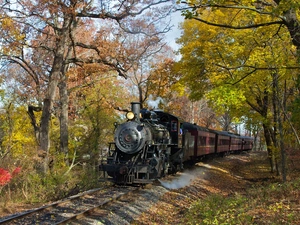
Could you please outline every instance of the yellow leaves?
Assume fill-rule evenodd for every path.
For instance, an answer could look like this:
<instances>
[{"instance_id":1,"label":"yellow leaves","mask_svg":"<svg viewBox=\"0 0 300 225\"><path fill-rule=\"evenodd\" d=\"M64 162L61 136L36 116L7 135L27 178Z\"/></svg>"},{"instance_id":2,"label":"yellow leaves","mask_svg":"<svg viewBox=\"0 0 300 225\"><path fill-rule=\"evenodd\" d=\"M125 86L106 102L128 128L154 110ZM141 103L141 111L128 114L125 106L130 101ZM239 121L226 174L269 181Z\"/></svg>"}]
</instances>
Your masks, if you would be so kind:
<instances>
[{"instance_id":1,"label":"yellow leaves","mask_svg":"<svg viewBox=\"0 0 300 225\"><path fill-rule=\"evenodd\" d=\"M240 107L244 103L246 98L252 102L263 92L271 93L274 68L281 79L285 79L287 84L293 85L290 81L297 73L293 70L287 70L288 67L297 67L296 48L291 44L290 35L286 27L280 27L276 25L270 26L264 26L253 29L240 30L236 29L228 29L216 26L212 26L193 20L187 20L181 25L184 31L182 37L178 39L178 43L182 45L180 52L182 56L179 68L184 77L183 79L191 90L190 96L201 96L201 92L206 92L206 96L215 104L219 111L223 111L230 108L234 110ZM271 15L272 9L276 6L272 4L260 9L271 13L269 14L260 14L255 11L257 6L250 1L239 1L239 6L246 6L254 10L236 9L229 8L225 9L213 9L209 8L203 9L198 16L202 19L217 24L224 24L232 26L237 26L252 25L256 23L266 23L275 20ZM289 3L294 4L299 1L290 0ZM299 17L299 6L297 12ZM239 85L238 87L231 84Z\"/></svg>"},{"instance_id":2,"label":"yellow leaves","mask_svg":"<svg viewBox=\"0 0 300 225\"><path fill-rule=\"evenodd\" d=\"M300 20L300 6L297 10L296 8L296 15L298 20Z\"/></svg>"},{"instance_id":3,"label":"yellow leaves","mask_svg":"<svg viewBox=\"0 0 300 225\"><path fill-rule=\"evenodd\" d=\"M299 8L300 4L298 0L282 0L281 2L280 0L278 7L277 6L277 11L281 13L283 12L284 13L291 9L298 10L299 10Z\"/></svg>"},{"instance_id":4,"label":"yellow leaves","mask_svg":"<svg viewBox=\"0 0 300 225\"><path fill-rule=\"evenodd\" d=\"M5 40L4 44L1 46L1 50L3 53L8 55L9 54L14 51L19 51L19 45L23 42L25 38L25 34L22 34L19 29L19 28L15 23L12 18L8 17L4 17L0 22L1 33L0 34L3 38L3 40Z\"/></svg>"},{"instance_id":5,"label":"yellow leaves","mask_svg":"<svg viewBox=\"0 0 300 225\"><path fill-rule=\"evenodd\" d=\"M251 55L250 55L249 59L252 65L259 65L264 64L262 63L270 60L268 60L270 56L270 55L268 51L265 51L266 49L262 47L256 47L255 50L253 50Z\"/></svg>"},{"instance_id":6,"label":"yellow leaves","mask_svg":"<svg viewBox=\"0 0 300 225\"><path fill-rule=\"evenodd\" d=\"M184 96L186 92L185 93L186 89L186 88L184 84L178 82L178 83L175 84L172 88L173 90L177 90L175 91L177 92L179 96Z\"/></svg>"},{"instance_id":7,"label":"yellow leaves","mask_svg":"<svg viewBox=\"0 0 300 225\"><path fill-rule=\"evenodd\" d=\"M1 28L5 30L9 30L9 29L13 28L13 20L11 18L7 17L1 20L1 26L2 24Z\"/></svg>"},{"instance_id":8,"label":"yellow leaves","mask_svg":"<svg viewBox=\"0 0 300 225\"><path fill-rule=\"evenodd\" d=\"M280 212L284 210L285 208L285 210L289 210L290 208L290 206L289 205L284 203L281 201L282 202L277 202L268 206L269 209L274 212Z\"/></svg>"},{"instance_id":9,"label":"yellow leaves","mask_svg":"<svg viewBox=\"0 0 300 225\"><path fill-rule=\"evenodd\" d=\"M20 40L24 39L25 35L20 33L19 29L18 31L18 26L14 23L13 19L9 17L5 17L0 21L2 32L4 31L7 32L3 35L9 35L14 37L18 40Z\"/></svg>"},{"instance_id":10,"label":"yellow leaves","mask_svg":"<svg viewBox=\"0 0 300 225\"><path fill-rule=\"evenodd\" d=\"M7 118L0 118L3 119L2 128L6 134L3 138L2 146L6 149L10 149L11 154L15 157L20 157L23 153L29 154L36 150L33 146L36 146L36 141L34 138L33 129L30 123L28 116L24 107L20 107L13 110L7 109L6 113L1 116Z\"/></svg>"}]
</instances>

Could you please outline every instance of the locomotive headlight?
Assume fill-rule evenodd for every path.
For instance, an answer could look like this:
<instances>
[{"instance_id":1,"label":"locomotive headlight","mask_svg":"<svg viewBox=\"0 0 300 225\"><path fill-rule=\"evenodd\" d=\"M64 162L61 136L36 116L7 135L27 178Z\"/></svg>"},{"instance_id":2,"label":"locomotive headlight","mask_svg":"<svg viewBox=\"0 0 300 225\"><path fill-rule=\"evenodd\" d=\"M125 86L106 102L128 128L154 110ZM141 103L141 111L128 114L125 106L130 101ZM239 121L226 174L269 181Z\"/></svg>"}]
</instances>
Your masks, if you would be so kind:
<instances>
[{"instance_id":1,"label":"locomotive headlight","mask_svg":"<svg viewBox=\"0 0 300 225\"><path fill-rule=\"evenodd\" d=\"M130 111L131 112L127 112L126 117L127 119L132 120L134 117L134 113Z\"/></svg>"}]
</instances>

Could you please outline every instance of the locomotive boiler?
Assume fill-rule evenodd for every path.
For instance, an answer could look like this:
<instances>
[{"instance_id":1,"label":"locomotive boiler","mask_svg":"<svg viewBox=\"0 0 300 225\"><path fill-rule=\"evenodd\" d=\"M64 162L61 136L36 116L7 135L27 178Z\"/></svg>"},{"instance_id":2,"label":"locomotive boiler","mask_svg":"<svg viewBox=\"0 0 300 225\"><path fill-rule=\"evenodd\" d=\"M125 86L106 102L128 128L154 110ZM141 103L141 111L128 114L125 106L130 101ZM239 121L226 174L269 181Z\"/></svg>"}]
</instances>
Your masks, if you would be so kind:
<instances>
[{"instance_id":1,"label":"locomotive boiler","mask_svg":"<svg viewBox=\"0 0 300 225\"><path fill-rule=\"evenodd\" d=\"M140 109L140 103L134 102L131 105L131 110L126 114L127 122L120 124L115 124L114 142L109 145L109 154L107 158L100 167L100 169L113 179L114 183L121 184L144 184L149 183L158 178L163 176L168 173L172 142L170 134L166 127L159 123L158 122L157 113L143 109Z\"/></svg>"}]
</instances>

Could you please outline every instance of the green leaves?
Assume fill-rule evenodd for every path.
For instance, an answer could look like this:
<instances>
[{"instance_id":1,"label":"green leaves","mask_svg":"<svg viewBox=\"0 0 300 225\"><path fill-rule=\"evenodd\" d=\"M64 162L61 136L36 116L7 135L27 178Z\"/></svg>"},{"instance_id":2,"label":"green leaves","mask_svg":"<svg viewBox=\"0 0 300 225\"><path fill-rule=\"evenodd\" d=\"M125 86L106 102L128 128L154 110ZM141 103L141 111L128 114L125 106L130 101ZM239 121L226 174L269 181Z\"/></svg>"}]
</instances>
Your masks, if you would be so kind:
<instances>
[{"instance_id":1,"label":"green leaves","mask_svg":"<svg viewBox=\"0 0 300 225\"><path fill-rule=\"evenodd\" d=\"M206 94L206 98L210 99L211 102L211 106L218 112L222 114L224 113L230 109L237 109L242 108L245 104L246 97L244 95L244 90L234 87L236 86L229 85L226 85L215 88Z\"/></svg>"}]
</instances>

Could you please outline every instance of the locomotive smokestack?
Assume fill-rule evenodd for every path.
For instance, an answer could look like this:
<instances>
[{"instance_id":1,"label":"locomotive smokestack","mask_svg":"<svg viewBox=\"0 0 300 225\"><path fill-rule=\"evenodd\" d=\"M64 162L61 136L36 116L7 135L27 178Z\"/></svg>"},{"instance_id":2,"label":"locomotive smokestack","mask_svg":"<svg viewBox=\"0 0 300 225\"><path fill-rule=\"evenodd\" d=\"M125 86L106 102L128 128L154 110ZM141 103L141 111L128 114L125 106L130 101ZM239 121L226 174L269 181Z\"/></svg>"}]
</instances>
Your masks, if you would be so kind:
<instances>
[{"instance_id":1,"label":"locomotive smokestack","mask_svg":"<svg viewBox=\"0 0 300 225\"><path fill-rule=\"evenodd\" d=\"M131 102L131 110L134 114L137 121L138 120L139 122L140 118L140 106L141 108L140 104L141 106L140 102Z\"/></svg>"}]
</instances>

